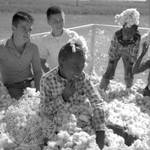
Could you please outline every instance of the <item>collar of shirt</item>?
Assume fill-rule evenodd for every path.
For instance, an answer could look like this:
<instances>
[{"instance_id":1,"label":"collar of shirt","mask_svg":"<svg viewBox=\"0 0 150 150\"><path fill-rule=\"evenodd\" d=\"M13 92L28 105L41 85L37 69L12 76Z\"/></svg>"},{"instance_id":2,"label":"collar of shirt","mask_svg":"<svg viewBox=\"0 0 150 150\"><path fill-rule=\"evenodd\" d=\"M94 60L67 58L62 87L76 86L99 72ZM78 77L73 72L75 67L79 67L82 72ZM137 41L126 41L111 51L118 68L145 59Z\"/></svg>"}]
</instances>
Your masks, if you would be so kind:
<instances>
[{"instance_id":1,"label":"collar of shirt","mask_svg":"<svg viewBox=\"0 0 150 150\"><path fill-rule=\"evenodd\" d=\"M126 40L128 41L123 40L122 29L118 30L116 33L117 39L120 44L125 47L131 45L135 45L138 40L139 42L140 38L140 34L138 30L136 32L131 40Z\"/></svg>"},{"instance_id":2,"label":"collar of shirt","mask_svg":"<svg viewBox=\"0 0 150 150\"><path fill-rule=\"evenodd\" d=\"M68 33L68 29L65 29L64 27L62 34L59 36L54 36L53 37L52 32L50 32L48 37L50 38L48 39L52 39L57 41L61 40L67 36L65 35L68 35L67 31Z\"/></svg>"},{"instance_id":3,"label":"collar of shirt","mask_svg":"<svg viewBox=\"0 0 150 150\"><path fill-rule=\"evenodd\" d=\"M14 53L18 56L22 55L21 54L20 55L16 48L16 46L15 46L13 41L13 37L11 37L11 38L7 40L6 45L7 48L14 52L16 52ZM29 42L28 41L25 45L23 53L25 53L25 49L29 46Z\"/></svg>"}]
</instances>

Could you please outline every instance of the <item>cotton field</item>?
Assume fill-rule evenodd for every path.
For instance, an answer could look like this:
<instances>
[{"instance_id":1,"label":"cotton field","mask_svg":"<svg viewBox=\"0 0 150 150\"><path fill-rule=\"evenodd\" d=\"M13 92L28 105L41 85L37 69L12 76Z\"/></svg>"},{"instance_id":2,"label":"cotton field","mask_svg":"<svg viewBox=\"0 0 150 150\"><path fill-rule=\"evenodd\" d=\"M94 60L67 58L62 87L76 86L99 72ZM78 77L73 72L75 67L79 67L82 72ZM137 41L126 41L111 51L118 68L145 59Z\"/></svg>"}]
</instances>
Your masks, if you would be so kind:
<instances>
[{"instance_id":1,"label":"cotton field","mask_svg":"<svg viewBox=\"0 0 150 150\"><path fill-rule=\"evenodd\" d=\"M40 149L47 150L97 150L99 149L95 141L95 137L94 132L89 125L90 135L82 129L77 126L77 117L73 114L69 113L69 104L67 103L64 111L57 116L57 121L61 120L63 123L59 126L59 130L57 134L53 133L50 133L50 140L46 146L43 142L44 134L49 132L47 127L44 132L43 126L47 126L50 122L45 122L45 125L40 115L39 109L40 99L40 93L35 91L35 89L29 88L26 89L22 98L18 101L11 99L2 83L1 82L0 91L0 101L1 105L0 112L0 131L0 150L42 150ZM106 136L106 143L104 150L150 150L150 112L149 108L150 104L150 100L149 97L143 97L141 93L141 88L145 85L141 80L137 80L137 81L132 88L132 90L128 91L125 90L125 86L121 83L111 81L111 83L108 91L105 92L98 89L105 101L106 125L107 123ZM97 88L100 80L96 77L92 77L91 79ZM82 118L88 122L88 115L82 116ZM52 124L52 128L58 128L56 124Z\"/></svg>"}]
</instances>

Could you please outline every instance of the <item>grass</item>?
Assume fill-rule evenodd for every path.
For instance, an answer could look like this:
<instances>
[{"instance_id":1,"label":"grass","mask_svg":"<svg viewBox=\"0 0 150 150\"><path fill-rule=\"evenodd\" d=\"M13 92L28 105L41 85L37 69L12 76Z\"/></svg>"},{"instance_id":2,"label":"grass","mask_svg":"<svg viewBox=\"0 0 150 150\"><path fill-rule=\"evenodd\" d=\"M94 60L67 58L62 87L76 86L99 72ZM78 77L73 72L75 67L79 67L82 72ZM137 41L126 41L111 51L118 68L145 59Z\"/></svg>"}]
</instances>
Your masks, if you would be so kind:
<instances>
[{"instance_id":1,"label":"grass","mask_svg":"<svg viewBox=\"0 0 150 150\"><path fill-rule=\"evenodd\" d=\"M99 0L95 0L83 1L79 0L79 3L77 7L76 4L76 0L34 0L1 0L0 3L0 11L3 12L13 12L21 9L34 13L44 13L48 6L55 5L59 5L64 9L65 13L70 14L96 14L107 15L119 13L123 10L129 8L133 7L138 9L142 15L143 14L148 15L149 13L149 6L148 2L132 1L124 2L126 1L111 1Z\"/></svg>"}]
</instances>

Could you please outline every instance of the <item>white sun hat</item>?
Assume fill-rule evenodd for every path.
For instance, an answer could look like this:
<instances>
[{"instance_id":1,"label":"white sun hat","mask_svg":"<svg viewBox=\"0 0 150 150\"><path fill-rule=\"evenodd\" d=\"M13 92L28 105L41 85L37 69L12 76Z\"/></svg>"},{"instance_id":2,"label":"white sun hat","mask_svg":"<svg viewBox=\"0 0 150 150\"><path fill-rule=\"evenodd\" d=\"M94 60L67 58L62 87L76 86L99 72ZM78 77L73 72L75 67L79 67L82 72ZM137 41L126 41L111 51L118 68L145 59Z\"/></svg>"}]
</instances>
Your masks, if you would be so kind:
<instances>
[{"instance_id":1,"label":"white sun hat","mask_svg":"<svg viewBox=\"0 0 150 150\"><path fill-rule=\"evenodd\" d=\"M117 14L115 17L115 23L117 23L117 24L122 26L125 25L128 27L131 27L133 25L139 25L140 13L135 9L137 8L132 8L124 10L121 14Z\"/></svg>"}]
</instances>

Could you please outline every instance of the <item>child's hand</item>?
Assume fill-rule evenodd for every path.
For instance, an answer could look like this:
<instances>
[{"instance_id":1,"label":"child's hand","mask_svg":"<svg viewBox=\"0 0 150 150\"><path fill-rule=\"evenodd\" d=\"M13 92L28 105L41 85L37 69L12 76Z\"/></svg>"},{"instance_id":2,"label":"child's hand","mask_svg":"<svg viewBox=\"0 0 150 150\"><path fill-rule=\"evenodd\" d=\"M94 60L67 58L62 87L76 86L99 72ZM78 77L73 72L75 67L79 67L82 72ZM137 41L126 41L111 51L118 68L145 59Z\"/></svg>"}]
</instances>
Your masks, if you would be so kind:
<instances>
[{"instance_id":1,"label":"child's hand","mask_svg":"<svg viewBox=\"0 0 150 150\"><path fill-rule=\"evenodd\" d=\"M96 131L96 142L98 145L100 149L101 150L103 149L105 140L105 131Z\"/></svg>"},{"instance_id":2,"label":"child's hand","mask_svg":"<svg viewBox=\"0 0 150 150\"><path fill-rule=\"evenodd\" d=\"M68 100L69 102L69 97L73 96L73 95L75 92L75 81L71 80L69 81L68 81L64 90L62 94L63 99L67 102Z\"/></svg>"},{"instance_id":3,"label":"child's hand","mask_svg":"<svg viewBox=\"0 0 150 150\"><path fill-rule=\"evenodd\" d=\"M147 53L149 45L148 46L147 42L144 42L142 45L142 55L145 55Z\"/></svg>"}]
</instances>

